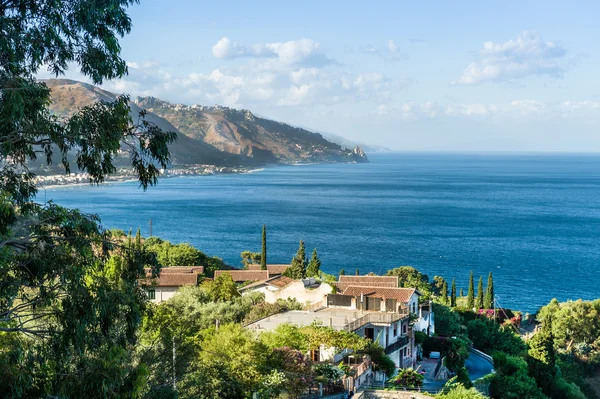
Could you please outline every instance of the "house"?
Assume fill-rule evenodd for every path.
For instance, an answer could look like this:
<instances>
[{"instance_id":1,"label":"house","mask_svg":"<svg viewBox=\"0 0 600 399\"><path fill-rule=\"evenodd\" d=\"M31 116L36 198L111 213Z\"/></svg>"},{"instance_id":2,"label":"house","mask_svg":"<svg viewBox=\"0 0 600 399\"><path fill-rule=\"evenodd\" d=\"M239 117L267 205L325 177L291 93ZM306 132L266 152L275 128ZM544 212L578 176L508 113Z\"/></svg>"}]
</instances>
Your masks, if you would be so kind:
<instances>
[{"instance_id":1,"label":"house","mask_svg":"<svg viewBox=\"0 0 600 399\"><path fill-rule=\"evenodd\" d=\"M299 302L303 304L318 304L323 303L327 295L333 292L333 287L326 283L320 283L313 279L295 280L282 275L278 275L270 278L247 285L239 289L242 295L252 292L262 292L265 296L265 302L270 303L274 303L279 299L295 298Z\"/></svg>"},{"instance_id":2,"label":"house","mask_svg":"<svg viewBox=\"0 0 600 399\"><path fill-rule=\"evenodd\" d=\"M270 277L279 276L277 275L282 275L285 271L290 265L288 264L267 264L266 267ZM249 264L246 270L261 270L261 265L259 264Z\"/></svg>"},{"instance_id":3,"label":"house","mask_svg":"<svg viewBox=\"0 0 600 399\"><path fill-rule=\"evenodd\" d=\"M399 286L398 276L357 276L341 275L335 285L339 292L343 292L347 287L351 285L356 286L367 286L384 287L395 288Z\"/></svg>"},{"instance_id":4,"label":"house","mask_svg":"<svg viewBox=\"0 0 600 399\"><path fill-rule=\"evenodd\" d=\"M157 303L165 301L174 296L178 289L184 286L194 286L198 284L199 277L204 273L204 266L173 266L171 267L163 267L158 276L153 278L151 268L144 268L146 277L139 280L140 284L144 287L150 301Z\"/></svg>"}]
</instances>

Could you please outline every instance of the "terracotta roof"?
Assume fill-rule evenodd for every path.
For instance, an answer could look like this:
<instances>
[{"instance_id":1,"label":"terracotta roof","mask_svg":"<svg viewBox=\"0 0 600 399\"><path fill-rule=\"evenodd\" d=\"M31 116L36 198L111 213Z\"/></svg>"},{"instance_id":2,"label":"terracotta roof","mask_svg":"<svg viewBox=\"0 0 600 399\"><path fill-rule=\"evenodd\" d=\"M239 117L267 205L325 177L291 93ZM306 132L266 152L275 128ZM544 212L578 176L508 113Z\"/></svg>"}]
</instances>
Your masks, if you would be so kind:
<instances>
[{"instance_id":1,"label":"terracotta roof","mask_svg":"<svg viewBox=\"0 0 600 399\"><path fill-rule=\"evenodd\" d=\"M274 286L278 288L283 288L293 282L294 280L285 276L280 275L278 276L272 277L266 280L262 281L258 281L240 288L240 292L245 290L263 285L269 285Z\"/></svg>"},{"instance_id":2,"label":"terracotta roof","mask_svg":"<svg viewBox=\"0 0 600 399\"><path fill-rule=\"evenodd\" d=\"M369 297L376 298L395 299L402 303L407 303L412 295L417 291L413 288L396 288L380 287L358 286L349 286L344 290L343 295L358 297L362 294Z\"/></svg>"},{"instance_id":3,"label":"terracotta roof","mask_svg":"<svg viewBox=\"0 0 600 399\"><path fill-rule=\"evenodd\" d=\"M334 283L338 291L342 292L348 287L352 285L357 286L384 287L390 288L394 288L398 287L398 276L351 276L341 275L338 282Z\"/></svg>"},{"instance_id":4,"label":"terracotta roof","mask_svg":"<svg viewBox=\"0 0 600 399\"><path fill-rule=\"evenodd\" d=\"M270 276L274 275L283 274L285 271L290 265L288 264L268 264L267 267L267 271L268 269Z\"/></svg>"},{"instance_id":5,"label":"terracotta roof","mask_svg":"<svg viewBox=\"0 0 600 399\"><path fill-rule=\"evenodd\" d=\"M215 279L219 276L225 273L230 274L234 282L254 281L265 280L269 278L269 272L266 270L260 270L256 271L252 270L216 270L214 273L214 277Z\"/></svg>"},{"instance_id":6,"label":"terracotta roof","mask_svg":"<svg viewBox=\"0 0 600 399\"><path fill-rule=\"evenodd\" d=\"M183 273L200 274L204 274L204 266L172 266L168 267L161 267L161 275L164 274L178 273L179 274ZM147 277L151 276L151 268L144 268L145 273Z\"/></svg>"},{"instance_id":7,"label":"terracotta roof","mask_svg":"<svg viewBox=\"0 0 600 399\"><path fill-rule=\"evenodd\" d=\"M259 264L251 264L247 265L247 270L261 270L261 265Z\"/></svg>"},{"instance_id":8,"label":"terracotta roof","mask_svg":"<svg viewBox=\"0 0 600 399\"><path fill-rule=\"evenodd\" d=\"M139 279L141 283L150 286L159 286L164 287L168 286L173 287L192 286L197 284L198 277L198 273L162 273L156 278Z\"/></svg>"}]
</instances>

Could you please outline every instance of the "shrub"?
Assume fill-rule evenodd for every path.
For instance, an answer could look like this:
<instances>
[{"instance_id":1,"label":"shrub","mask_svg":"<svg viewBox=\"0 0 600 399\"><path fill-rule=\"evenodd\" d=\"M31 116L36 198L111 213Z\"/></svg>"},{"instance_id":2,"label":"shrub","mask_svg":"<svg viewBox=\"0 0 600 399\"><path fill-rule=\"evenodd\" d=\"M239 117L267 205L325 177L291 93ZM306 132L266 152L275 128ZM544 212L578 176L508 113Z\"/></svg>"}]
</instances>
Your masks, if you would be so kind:
<instances>
[{"instance_id":1,"label":"shrub","mask_svg":"<svg viewBox=\"0 0 600 399\"><path fill-rule=\"evenodd\" d=\"M424 378L424 376L419 373L412 368L408 368L399 370L398 375L391 380L390 382L395 385L400 387L411 388L417 388L422 386Z\"/></svg>"}]
</instances>

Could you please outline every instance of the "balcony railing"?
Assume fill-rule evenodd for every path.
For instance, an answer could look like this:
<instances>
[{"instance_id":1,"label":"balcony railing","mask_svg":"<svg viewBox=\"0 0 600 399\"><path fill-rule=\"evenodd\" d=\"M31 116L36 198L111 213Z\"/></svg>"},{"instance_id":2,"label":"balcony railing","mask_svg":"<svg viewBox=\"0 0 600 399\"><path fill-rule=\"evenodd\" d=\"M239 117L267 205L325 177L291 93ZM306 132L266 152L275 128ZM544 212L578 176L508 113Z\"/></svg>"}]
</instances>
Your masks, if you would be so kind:
<instances>
[{"instance_id":1,"label":"balcony railing","mask_svg":"<svg viewBox=\"0 0 600 399\"><path fill-rule=\"evenodd\" d=\"M368 313L354 321L344 326L344 330L351 332L355 331L365 325L370 324L390 324L402 319L408 315L407 314L401 313L372 312L374 313Z\"/></svg>"},{"instance_id":2,"label":"balcony railing","mask_svg":"<svg viewBox=\"0 0 600 399\"><path fill-rule=\"evenodd\" d=\"M390 345L385 348L385 353L388 354L392 353L408 344L410 339L409 335L404 335L399 338L396 342Z\"/></svg>"}]
</instances>

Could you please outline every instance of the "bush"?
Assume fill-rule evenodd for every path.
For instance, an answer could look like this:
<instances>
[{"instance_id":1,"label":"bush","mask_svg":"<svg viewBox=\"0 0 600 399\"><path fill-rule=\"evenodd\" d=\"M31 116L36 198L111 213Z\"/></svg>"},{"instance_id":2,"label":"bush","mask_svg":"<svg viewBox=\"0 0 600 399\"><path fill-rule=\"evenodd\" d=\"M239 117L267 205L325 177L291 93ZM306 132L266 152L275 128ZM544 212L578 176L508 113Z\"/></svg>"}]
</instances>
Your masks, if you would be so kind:
<instances>
[{"instance_id":1,"label":"bush","mask_svg":"<svg viewBox=\"0 0 600 399\"><path fill-rule=\"evenodd\" d=\"M526 345L519 336L514 333L511 327L502 327L492 320L482 318L468 321L466 326L469 339L472 341L474 347L486 353L491 354L495 351L501 351L511 355L517 355L523 353L526 349Z\"/></svg>"},{"instance_id":2,"label":"bush","mask_svg":"<svg viewBox=\"0 0 600 399\"><path fill-rule=\"evenodd\" d=\"M426 333L418 331L416 331L415 334L415 344L420 345L422 345L428 337L428 336Z\"/></svg>"},{"instance_id":3,"label":"bush","mask_svg":"<svg viewBox=\"0 0 600 399\"><path fill-rule=\"evenodd\" d=\"M398 375L389 381L393 384L399 387L412 388L417 388L422 386L424 378L420 373L411 368L399 370Z\"/></svg>"}]
</instances>

